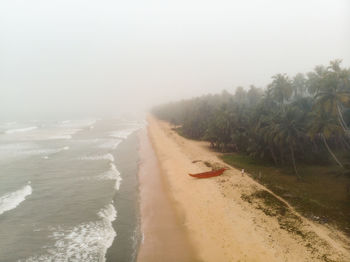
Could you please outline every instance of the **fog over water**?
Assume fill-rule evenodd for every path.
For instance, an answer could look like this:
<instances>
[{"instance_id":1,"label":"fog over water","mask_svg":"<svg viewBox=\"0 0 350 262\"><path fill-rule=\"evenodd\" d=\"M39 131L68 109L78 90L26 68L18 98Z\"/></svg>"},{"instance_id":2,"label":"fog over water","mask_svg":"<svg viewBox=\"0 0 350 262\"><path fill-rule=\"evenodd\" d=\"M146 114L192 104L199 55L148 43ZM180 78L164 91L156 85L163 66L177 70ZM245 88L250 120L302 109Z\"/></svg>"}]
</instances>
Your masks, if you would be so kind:
<instances>
[{"instance_id":1,"label":"fog over water","mask_svg":"<svg viewBox=\"0 0 350 262\"><path fill-rule=\"evenodd\" d=\"M146 109L153 104L213 92L220 92L224 89L231 91L239 85L247 86L251 84L262 87L269 82L271 76L277 73L293 74L312 70L318 64L327 64L331 59L342 58L344 66L350 66L350 0L264 0L231 1L217 0L187 0L169 1L141 0L123 1L101 0L2 0L0 6L0 119L8 120L23 117L33 118L57 115L100 115Z\"/></svg>"}]
</instances>

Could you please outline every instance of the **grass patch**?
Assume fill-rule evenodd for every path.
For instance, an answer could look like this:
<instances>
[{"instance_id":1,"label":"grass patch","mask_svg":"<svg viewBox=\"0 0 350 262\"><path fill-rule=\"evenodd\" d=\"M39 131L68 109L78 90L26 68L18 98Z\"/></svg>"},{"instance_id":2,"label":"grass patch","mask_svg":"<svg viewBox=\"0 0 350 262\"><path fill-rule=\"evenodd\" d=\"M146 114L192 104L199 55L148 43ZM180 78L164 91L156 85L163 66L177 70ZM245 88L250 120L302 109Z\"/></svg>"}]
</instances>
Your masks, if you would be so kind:
<instances>
[{"instance_id":1,"label":"grass patch","mask_svg":"<svg viewBox=\"0 0 350 262\"><path fill-rule=\"evenodd\" d=\"M269 216L276 217L279 224L280 228L284 230L298 238L301 239L307 249L318 258L324 261L335 261L330 258L327 252L329 245L323 240L318 237L314 232L307 230L303 227L303 223L300 217L291 211L286 204L267 191L265 190L260 190L248 195L242 195L241 198L251 204L257 209L261 210L265 215Z\"/></svg>"},{"instance_id":2,"label":"grass patch","mask_svg":"<svg viewBox=\"0 0 350 262\"><path fill-rule=\"evenodd\" d=\"M342 170L336 166L326 165L321 166L311 165L298 165L298 169L303 178L302 181L298 180L294 174L292 169L287 167L276 167L271 164L260 160L256 160L244 155L234 153L221 156L225 163L240 169L244 168L255 180L264 185L272 191L285 199L299 212L305 216L319 223L328 223L335 226L350 236L350 194L349 189L350 181L350 177ZM284 210L281 205L277 205L280 209L270 209L265 212L272 212L270 215L282 214ZM276 201L266 196L262 197L267 205ZM247 200L253 197L260 197L258 196L241 196Z\"/></svg>"}]
</instances>

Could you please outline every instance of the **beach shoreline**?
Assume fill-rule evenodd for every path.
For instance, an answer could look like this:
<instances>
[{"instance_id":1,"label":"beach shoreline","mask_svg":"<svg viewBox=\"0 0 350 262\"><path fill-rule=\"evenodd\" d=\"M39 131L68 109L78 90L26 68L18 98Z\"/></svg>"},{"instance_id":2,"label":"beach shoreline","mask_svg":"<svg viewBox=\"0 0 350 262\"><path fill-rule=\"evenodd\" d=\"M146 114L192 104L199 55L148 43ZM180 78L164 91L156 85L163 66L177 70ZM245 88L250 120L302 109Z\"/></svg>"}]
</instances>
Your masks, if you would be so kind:
<instances>
[{"instance_id":1,"label":"beach shoreline","mask_svg":"<svg viewBox=\"0 0 350 262\"><path fill-rule=\"evenodd\" d=\"M173 200L170 204L184 224L184 231L194 249L197 259L203 261L348 261L350 256L348 239L335 230L311 222L297 214L286 202L256 182L246 174L242 176L240 170L232 168L219 177L199 180L188 176L187 173L196 173L210 170L210 166L218 167L228 166L217 157L217 153L210 151L206 142L194 141L183 138L173 131L168 123L161 121L149 115L148 120L148 127L149 137L164 177L165 188ZM276 207L268 206L264 199L252 198L262 193L267 194L282 206L287 215L276 214ZM142 246L148 242L146 238L140 249L142 255ZM141 211L141 221L145 219ZM140 256L138 261L145 261ZM142 191L142 182L139 187Z\"/></svg>"},{"instance_id":2,"label":"beach shoreline","mask_svg":"<svg viewBox=\"0 0 350 262\"><path fill-rule=\"evenodd\" d=\"M139 181L141 227L142 237L138 254L137 261L142 262L161 262L165 261L174 262L191 262L198 261L196 257L193 249L190 243L180 216L176 211L175 204L171 198L167 185L163 178L163 174L146 128L139 131L139 156L140 156L138 177Z\"/></svg>"}]
</instances>

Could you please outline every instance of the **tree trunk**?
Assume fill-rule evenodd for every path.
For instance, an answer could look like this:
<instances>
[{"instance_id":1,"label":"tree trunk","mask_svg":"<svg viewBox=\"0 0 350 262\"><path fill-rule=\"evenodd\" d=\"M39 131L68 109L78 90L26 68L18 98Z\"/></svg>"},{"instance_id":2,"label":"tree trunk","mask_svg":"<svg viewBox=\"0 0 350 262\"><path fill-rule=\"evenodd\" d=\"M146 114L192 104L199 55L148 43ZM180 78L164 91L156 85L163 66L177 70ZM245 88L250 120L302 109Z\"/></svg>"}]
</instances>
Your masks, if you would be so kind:
<instances>
[{"instance_id":1,"label":"tree trunk","mask_svg":"<svg viewBox=\"0 0 350 262\"><path fill-rule=\"evenodd\" d=\"M281 164L284 165L285 165L285 161L284 154L283 150L280 149L279 151L280 155Z\"/></svg>"},{"instance_id":2,"label":"tree trunk","mask_svg":"<svg viewBox=\"0 0 350 262\"><path fill-rule=\"evenodd\" d=\"M290 150L292 157L293 166L295 173L300 180L301 178L297 170L295 160L294 151L292 146L290 146Z\"/></svg>"},{"instance_id":3,"label":"tree trunk","mask_svg":"<svg viewBox=\"0 0 350 262\"><path fill-rule=\"evenodd\" d=\"M342 136L342 140L344 144L347 149L350 149L350 146L346 140L346 136L345 138L343 137Z\"/></svg>"},{"instance_id":4,"label":"tree trunk","mask_svg":"<svg viewBox=\"0 0 350 262\"><path fill-rule=\"evenodd\" d=\"M340 161L337 159L335 155L330 148L328 144L324 135L322 133L321 136L326 147L328 151L331 155L333 158L337 163L340 167L344 168Z\"/></svg>"},{"instance_id":5,"label":"tree trunk","mask_svg":"<svg viewBox=\"0 0 350 262\"><path fill-rule=\"evenodd\" d=\"M269 150L272 157L275 165L277 166L278 164L277 159L272 147L269 147Z\"/></svg>"},{"instance_id":6,"label":"tree trunk","mask_svg":"<svg viewBox=\"0 0 350 262\"><path fill-rule=\"evenodd\" d=\"M339 104L337 104L338 115L338 119L340 123L341 126L346 134L349 135L349 130L343 118L342 113L340 109Z\"/></svg>"}]
</instances>

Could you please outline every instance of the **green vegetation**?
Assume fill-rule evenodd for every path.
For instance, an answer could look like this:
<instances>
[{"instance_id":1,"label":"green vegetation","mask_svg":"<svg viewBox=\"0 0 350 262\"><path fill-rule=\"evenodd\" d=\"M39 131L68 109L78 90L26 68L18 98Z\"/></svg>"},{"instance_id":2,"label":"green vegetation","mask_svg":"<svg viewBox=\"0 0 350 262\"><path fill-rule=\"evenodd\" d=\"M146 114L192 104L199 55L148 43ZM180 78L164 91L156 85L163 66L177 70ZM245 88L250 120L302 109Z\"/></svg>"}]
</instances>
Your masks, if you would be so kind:
<instances>
[{"instance_id":1,"label":"green vegetation","mask_svg":"<svg viewBox=\"0 0 350 262\"><path fill-rule=\"evenodd\" d=\"M278 74L272 77L271 83L264 89L251 86L248 91L241 87L237 88L235 93L231 94L226 91L216 95L209 95L159 106L153 109L153 113L159 118L171 122L179 133L187 138L209 141L214 149L228 154L223 157L225 161L237 167L244 168L260 181L293 204L302 213L321 222L334 222L344 230L350 233L350 132L349 128L350 122L350 68L341 68L341 60L334 60L327 66L317 66L314 71L304 74L299 73L292 78L284 74Z\"/></svg>"},{"instance_id":2,"label":"green vegetation","mask_svg":"<svg viewBox=\"0 0 350 262\"><path fill-rule=\"evenodd\" d=\"M340 229L350 235L350 196L347 185L350 185L350 177L343 174L342 170L339 166L333 165L300 165L299 169L303 176L302 181L293 175L294 173L293 168L289 167L277 167L261 160L255 160L248 156L235 153L222 155L222 158L226 163L240 169L244 168L255 180L264 185L272 191L285 199L299 212L305 216L319 223L326 223L335 225ZM284 205L279 205L280 207L277 213L283 216L284 209ZM264 198L267 202L271 203L270 199L260 195L250 197L255 197Z\"/></svg>"},{"instance_id":3,"label":"green vegetation","mask_svg":"<svg viewBox=\"0 0 350 262\"><path fill-rule=\"evenodd\" d=\"M303 224L302 219L289 209L287 205L266 190L260 190L248 195L243 194L241 197L243 200L250 203L257 209L261 210L265 215L270 216L276 217L279 224L280 228L298 237L308 250L310 250L312 254L317 254L316 257L321 260L330 262L334 261L328 253L329 245L325 241L321 239L313 232L304 227Z\"/></svg>"}]
</instances>

